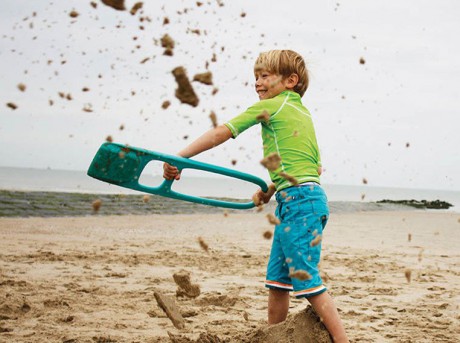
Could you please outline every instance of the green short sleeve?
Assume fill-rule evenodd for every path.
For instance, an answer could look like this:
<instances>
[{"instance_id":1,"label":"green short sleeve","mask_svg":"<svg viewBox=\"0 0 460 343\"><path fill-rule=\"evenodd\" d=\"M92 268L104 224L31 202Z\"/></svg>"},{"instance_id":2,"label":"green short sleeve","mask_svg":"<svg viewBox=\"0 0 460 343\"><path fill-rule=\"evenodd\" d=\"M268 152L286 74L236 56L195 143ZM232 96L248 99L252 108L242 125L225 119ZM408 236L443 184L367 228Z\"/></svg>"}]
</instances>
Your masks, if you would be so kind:
<instances>
[{"instance_id":1,"label":"green short sleeve","mask_svg":"<svg viewBox=\"0 0 460 343\"><path fill-rule=\"evenodd\" d=\"M244 112L235 117L223 125L227 126L232 133L234 138L249 128L257 124L264 120L261 116L265 111L271 116L274 112L279 106L278 102L271 99L263 100L256 103L250 107Z\"/></svg>"}]
</instances>

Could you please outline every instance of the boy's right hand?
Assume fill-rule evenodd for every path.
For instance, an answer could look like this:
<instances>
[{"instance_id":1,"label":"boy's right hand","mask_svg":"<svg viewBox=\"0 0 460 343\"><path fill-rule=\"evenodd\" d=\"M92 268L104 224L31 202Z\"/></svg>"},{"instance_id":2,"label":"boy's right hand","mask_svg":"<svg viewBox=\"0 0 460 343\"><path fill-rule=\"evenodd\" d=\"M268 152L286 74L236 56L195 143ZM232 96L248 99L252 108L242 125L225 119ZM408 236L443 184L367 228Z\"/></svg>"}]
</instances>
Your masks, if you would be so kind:
<instances>
[{"instance_id":1,"label":"boy's right hand","mask_svg":"<svg viewBox=\"0 0 460 343\"><path fill-rule=\"evenodd\" d=\"M177 167L171 165L166 162L163 165L163 171L164 169L163 177L168 180L174 180L172 179L179 180L181 175Z\"/></svg>"}]
</instances>

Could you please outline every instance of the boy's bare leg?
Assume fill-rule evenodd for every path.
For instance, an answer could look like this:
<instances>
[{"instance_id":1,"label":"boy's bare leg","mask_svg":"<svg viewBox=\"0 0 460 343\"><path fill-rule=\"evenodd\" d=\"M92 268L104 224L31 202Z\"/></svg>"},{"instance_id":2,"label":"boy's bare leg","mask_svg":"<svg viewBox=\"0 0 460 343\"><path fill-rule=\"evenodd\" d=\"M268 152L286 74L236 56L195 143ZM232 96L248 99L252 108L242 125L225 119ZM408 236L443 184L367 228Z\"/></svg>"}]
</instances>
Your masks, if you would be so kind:
<instances>
[{"instance_id":1,"label":"boy's bare leg","mask_svg":"<svg viewBox=\"0 0 460 343\"><path fill-rule=\"evenodd\" d=\"M268 306L268 324L270 325L280 323L286 319L289 307L289 292L280 290L273 289L269 289Z\"/></svg>"},{"instance_id":2,"label":"boy's bare leg","mask_svg":"<svg viewBox=\"0 0 460 343\"><path fill-rule=\"evenodd\" d=\"M327 291L318 295L308 298L307 298L333 338L333 341L337 343L348 343L349 341L345 331L337 309L334 302L332 298Z\"/></svg>"}]
</instances>

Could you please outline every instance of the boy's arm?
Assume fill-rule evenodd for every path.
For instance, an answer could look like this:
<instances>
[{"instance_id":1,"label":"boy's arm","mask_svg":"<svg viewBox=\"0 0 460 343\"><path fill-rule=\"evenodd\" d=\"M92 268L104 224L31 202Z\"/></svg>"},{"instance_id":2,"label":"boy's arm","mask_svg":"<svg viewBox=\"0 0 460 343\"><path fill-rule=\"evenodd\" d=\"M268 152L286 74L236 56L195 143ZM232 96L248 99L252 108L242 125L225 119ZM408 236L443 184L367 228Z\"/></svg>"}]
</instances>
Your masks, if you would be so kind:
<instances>
[{"instance_id":1,"label":"boy's arm","mask_svg":"<svg viewBox=\"0 0 460 343\"><path fill-rule=\"evenodd\" d=\"M178 157L179 156L187 158L192 157L204 151L208 150L221 144L226 141L233 136L232 132L224 125L220 125L206 132L201 136L194 141L189 145L178 153ZM171 165L165 162L163 166L164 172L163 178L170 180L173 179L180 180L180 175L177 167Z\"/></svg>"},{"instance_id":2,"label":"boy's arm","mask_svg":"<svg viewBox=\"0 0 460 343\"><path fill-rule=\"evenodd\" d=\"M194 141L189 145L178 153L179 156L187 158L192 157L202 152L210 149L219 145L223 143L233 136L230 130L224 125L220 125L206 132L201 136Z\"/></svg>"}]
</instances>

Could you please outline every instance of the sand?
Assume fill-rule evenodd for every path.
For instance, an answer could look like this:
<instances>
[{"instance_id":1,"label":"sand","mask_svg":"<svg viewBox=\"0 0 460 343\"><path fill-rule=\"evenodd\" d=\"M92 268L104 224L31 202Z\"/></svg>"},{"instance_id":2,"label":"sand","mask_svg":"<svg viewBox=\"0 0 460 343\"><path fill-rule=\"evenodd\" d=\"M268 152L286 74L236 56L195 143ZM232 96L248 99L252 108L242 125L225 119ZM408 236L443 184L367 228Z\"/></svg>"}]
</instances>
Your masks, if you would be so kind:
<instances>
[{"instance_id":1,"label":"sand","mask_svg":"<svg viewBox=\"0 0 460 343\"><path fill-rule=\"evenodd\" d=\"M262 235L273 227L267 221L264 212L238 214L216 214L101 216L54 218L0 218L0 342L271 342L326 341L323 330L304 300L292 299L289 320L280 326L266 329L267 291L263 285L266 263L271 242ZM335 299L352 342L458 342L460 338L459 308L460 300L460 213L417 211L403 212L358 212L332 215L322 238L323 254L321 265L325 282ZM184 321L184 329L177 329L156 302L155 291L170 297L177 306ZM198 297L176 296L178 287L173 278L174 273L189 273L191 283L200 288ZM207 243L207 251L200 246L199 238Z\"/></svg>"}]
</instances>

